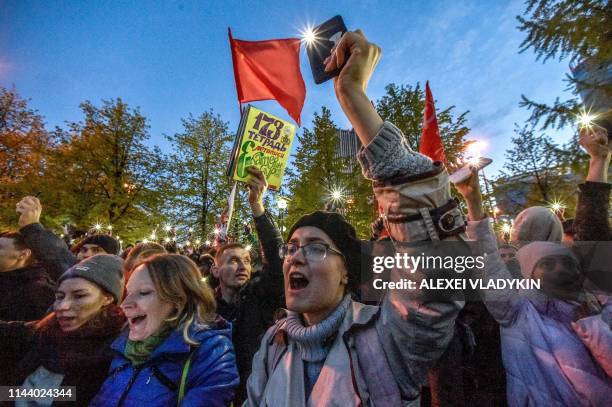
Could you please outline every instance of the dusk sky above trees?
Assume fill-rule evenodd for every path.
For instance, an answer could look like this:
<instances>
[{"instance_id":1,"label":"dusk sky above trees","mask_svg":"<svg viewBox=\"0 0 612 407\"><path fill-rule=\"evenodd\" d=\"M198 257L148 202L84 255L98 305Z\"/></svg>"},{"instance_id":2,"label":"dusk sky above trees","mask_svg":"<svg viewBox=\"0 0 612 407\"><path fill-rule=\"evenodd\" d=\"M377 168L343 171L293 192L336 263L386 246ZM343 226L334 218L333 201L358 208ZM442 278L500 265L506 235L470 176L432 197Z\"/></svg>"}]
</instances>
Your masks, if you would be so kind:
<instances>
[{"instance_id":1,"label":"dusk sky above trees","mask_svg":"<svg viewBox=\"0 0 612 407\"><path fill-rule=\"evenodd\" d=\"M288 4L284 2L116 2L112 1L64 2L2 1L0 8L0 86L16 89L45 119L47 129L83 119L79 104L86 99L99 106L102 99L121 98L131 106L138 106L150 125L151 142L167 153L169 146L163 135L172 135L182 130L181 119L190 113L198 115L211 108L229 123L230 132L234 132L240 121L226 28L230 26L236 39L253 40L296 37L307 24L317 24L336 14L342 15L349 29L361 28L370 39L382 48L383 56L367 92L373 100L380 100L388 83L415 85L429 80L439 109L455 105L457 113L469 110L467 125L472 130L466 139L484 139L490 143L484 154L493 158L492 172L497 172L503 165L505 149L510 148L515 123L523 124L530 112L518 106L521 94L549 104L557 97L570 97L564 77L569 71L568 60L537 62L532 49L519 54L519 45L526 35L518 30L516 16L522 14L525 8L522 0L511 1L450 1L422 2L328 1ZM305 52L302 48L301 64L307 92L302 121L307 128L311 125L315 113L323 105L330 108L333 121L345 129L349 125L335 99L331 83L314 85ZM274 102L256 102L256 106L286 118L287 114ZM567 128L560 132L546 131L556 143L565 142L574 129Z\"/></svg>"}]
</instances>

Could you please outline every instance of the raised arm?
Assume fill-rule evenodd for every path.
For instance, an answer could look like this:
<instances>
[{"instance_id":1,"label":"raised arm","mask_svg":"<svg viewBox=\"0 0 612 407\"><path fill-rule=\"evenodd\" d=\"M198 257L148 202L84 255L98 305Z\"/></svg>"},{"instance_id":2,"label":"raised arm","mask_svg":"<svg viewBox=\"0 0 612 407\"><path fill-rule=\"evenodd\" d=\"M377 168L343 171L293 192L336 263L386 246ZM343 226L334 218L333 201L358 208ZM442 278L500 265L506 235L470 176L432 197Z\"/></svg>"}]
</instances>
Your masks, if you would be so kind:
<instances>
[{"instance_id":1,"label":"raised arm","mask_svg":"<svg viewBox=\"0 0 612 407\"><path fill-rule=\"evenodd\" d=\"M261 243L264 256L267 264L262 271L262 278L267 279L266 284L275 294L282 298L283 286L282 261L279 254L279 248L283 242L281 234L274 222L271 215L265 209L263 203L263 198L266 192L268 184L263 173L257 167L251 166L246 169L253 177L249 180L247 184L249 191L248 199L255 222L258 238Z\"/></svg>"},{"instance_id":2,"label":"raised arm","mask_svg":"<svg viewBox=\"0 0 612 407\"><path fill-rule=\"evenodd\" d=\"M588 173L584 184L579 185L579 192L575 218L573 224L573 228L575 232L574 241L610 241L610 230L608 222L609 200L611 185L607 182L612 146L608 139L605 129L597 126L592 127L583 127L580 131L579 143L586 150L590 157Z\"/></svg>"},{"instance_id":3,"label":"raised arm","mask_svg":"<svg viewBox=\"0 0 612 407\"><path fill-rule=\"evenodd\" d=\"M386 226L393 240L401 242L428 241L433 236L438 239L458 234L463 222L459 211L452 206L447 174L443 166L433 164L430 159L410 149L403 134L396 126L381 119L366 94L366 87L380 56L380 49L365 38L360 30L343 35L327 63L326 69L330 70L339 66L343 68L335 81L335 88L339 103L356 131L363 145L358 157L365 177L374 181L374 191L381 211L387 220ZM463 304L461 292L452 291L433 300L428 298L425 292L414 290L389 290L384 299L380 315L376 321L376 328L388 362L405 399L417 398L428 371L443 352L453 335L454 321ZM418 282L426 277L422 270L409 273L391 270L392 281L404 278ZM446 235L433 223L438 224L438 215L447 214L453 218L452 234Z\"/></svg>"},{"instance_id":4,"label":"raised arm","mask_svg":"<svg viewBox=\"0 0 612 407\"><path fill-rule=\"evenodd\" d=\"M396 175L411 175L424 173L433 169L432 161L427 157L411 150L407 144L400 130L390 123L385 123L379 115L366 94L367 85L381 56L381 49L366 39L360 29L354 32L347 32L340 40L327 61L326 70L331 71L342 65L341 73L334 79L335 92L340 105L351 123L364 147L358 157L361 163L365 177L375 181L383 181ZM398 149L397 142L403 145Z\"/></svg>"},{"instance_id":5,"label":"raised arm","mask_svg":"<svg viewBox=\"0 0 612 407\"><path fill-rule=\"evenodd\" d=\"M503 279L511 279L512 275L499 255L495 234L486 215L482 206L482 199L477 170L471 166L471 176L463 182L455 185L457 189L465 199L468 209L468 219L467 234L469 239L478 243L485 258L485 266L483 274L473 276L482 279L485 283L490 280ZM512 323L520 307L517 291L508 288L497 290L480 290L479 294L492 316L503 326Z\"/></svg>"},{"instance_id":6,"label":"raised arm","mask_svg":"<svg viewBox=\"0 0 612 407\"><path fill-rule=\"evenodd\" d=\"M34 257L42 264L47 272L53 280L57 280L61 275L66 270L76 263L76 258L69 250L64 241L54 234L43 227L40 223L40 216L42 211L42 207L40 202L37 197L27 196L20 201L17 205L17 211L20 215L19 220L20 232L23 236Z\"/></svg>"}]
</instances>

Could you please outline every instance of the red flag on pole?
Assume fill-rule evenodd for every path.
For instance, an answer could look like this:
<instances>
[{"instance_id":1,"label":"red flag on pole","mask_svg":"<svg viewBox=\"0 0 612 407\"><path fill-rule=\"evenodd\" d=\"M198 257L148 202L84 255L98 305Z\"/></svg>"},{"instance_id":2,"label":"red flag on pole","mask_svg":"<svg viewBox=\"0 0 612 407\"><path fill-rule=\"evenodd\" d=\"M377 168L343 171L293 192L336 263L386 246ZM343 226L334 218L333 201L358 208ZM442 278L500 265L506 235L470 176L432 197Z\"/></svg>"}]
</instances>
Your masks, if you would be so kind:
<instances>
[{"instance_id":1,"label":"red flag on pole","mask_svg":"<svg viewBox=\"0 0 612 407\"><path fill-rule=\"evenodd\" d=\"M443 144L440 135L435 110L434 100L430 89L428 81L426 83L426 93L423 124L419 152L431 158L432 160L446 162L446 159Z\"/></svg>"},{"instance_id":2,"label":"red flag on pole","mask_svg":"<svg viewBox=\"0 0 612 407\"><path fill-rule=\"evenodd\" d=\"M234 39L230 29L228 29L237 92L240 105L247 102L253 101L274 99L287 110L288 114L300 125L300 114L304 103L306 92L305 85L301 74L299 62L300 39L283 39L260 41L246 41Z\"/></svg>"}]
</instances>

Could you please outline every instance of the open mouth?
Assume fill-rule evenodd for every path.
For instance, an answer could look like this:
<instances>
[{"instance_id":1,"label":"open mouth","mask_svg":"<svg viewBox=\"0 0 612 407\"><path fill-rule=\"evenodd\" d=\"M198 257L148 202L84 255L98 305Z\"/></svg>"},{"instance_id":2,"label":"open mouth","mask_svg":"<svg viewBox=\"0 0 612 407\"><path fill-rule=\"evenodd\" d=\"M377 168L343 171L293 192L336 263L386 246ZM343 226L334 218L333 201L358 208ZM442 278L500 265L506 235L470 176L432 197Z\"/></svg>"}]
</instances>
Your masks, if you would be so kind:
<instances>
[{"instance_id":1,"label":"open mouth","mask_svg":"<svg viewBox=\"0 0 612 407\"><path fill-rule=\"evenodd\" d=\"M295 272L290 274L289 279L289 284L291 289L295 290L299 290L303 289L307 287L309 283L308 279L302 274L297 272Z\"/></svg>"},{"instance_id":2,"label":"open mouth","mask_svg":"<svg viewBox=\"0 0 612 407\"><path fill-rule=\"evenodd\" d=\"M129 321L130 325L136 325L142 322L146 319L146 315L140 315L138 316L137 316L129 318Z\"/></svg>"},{"instance_id":3,"label":"open mouth","mask_svg":"<svg viewBox=\"0 0 612 407\"><path fill-rule=\"evenodd\" d=\"M72 322L76 319L76 317L72 317L62 316L61 317L57 317L57 321L61 324L68 324Z\"/></svg>"}]
</instances>

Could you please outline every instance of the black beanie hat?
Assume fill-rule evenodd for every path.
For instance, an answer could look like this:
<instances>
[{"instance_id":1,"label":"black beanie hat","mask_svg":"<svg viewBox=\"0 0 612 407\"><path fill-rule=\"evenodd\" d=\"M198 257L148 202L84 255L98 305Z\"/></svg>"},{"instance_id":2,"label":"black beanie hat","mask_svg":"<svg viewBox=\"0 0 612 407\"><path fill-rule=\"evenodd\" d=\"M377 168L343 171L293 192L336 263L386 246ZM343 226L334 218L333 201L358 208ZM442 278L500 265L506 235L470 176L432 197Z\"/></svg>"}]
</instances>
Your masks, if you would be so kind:
<instances>
[{"instance_id":1,"label":"black beanie hat","mask_svg":"<svg viewBox=\"0 0 612 407\"><path fill-rule=\"evenodd\" d=\"M288 234L287 242L296 230L301 227L311 226L320 229L328 235L345 258L348 272L348 288L353 291L357 288L360 283L361 263L362 250L360 241L357 237L354 227L346 221L342 215L334 212L321 211L317 211L312 213L302 216L291 228Z\"/></svg>"},{"instance_id":2,"label":"black beanie hat","mask_svg":"<svg viewBox=\"0 0 612 407\"><path fill-rule=\"evenodd\" d=\"M79 244L79 248L86 244L91 244L99 246L107 253L105 254L120 255L120 244L117 239L109 235L103 234L95 234L84 238Z\"/></svg>"}]
</instances>

